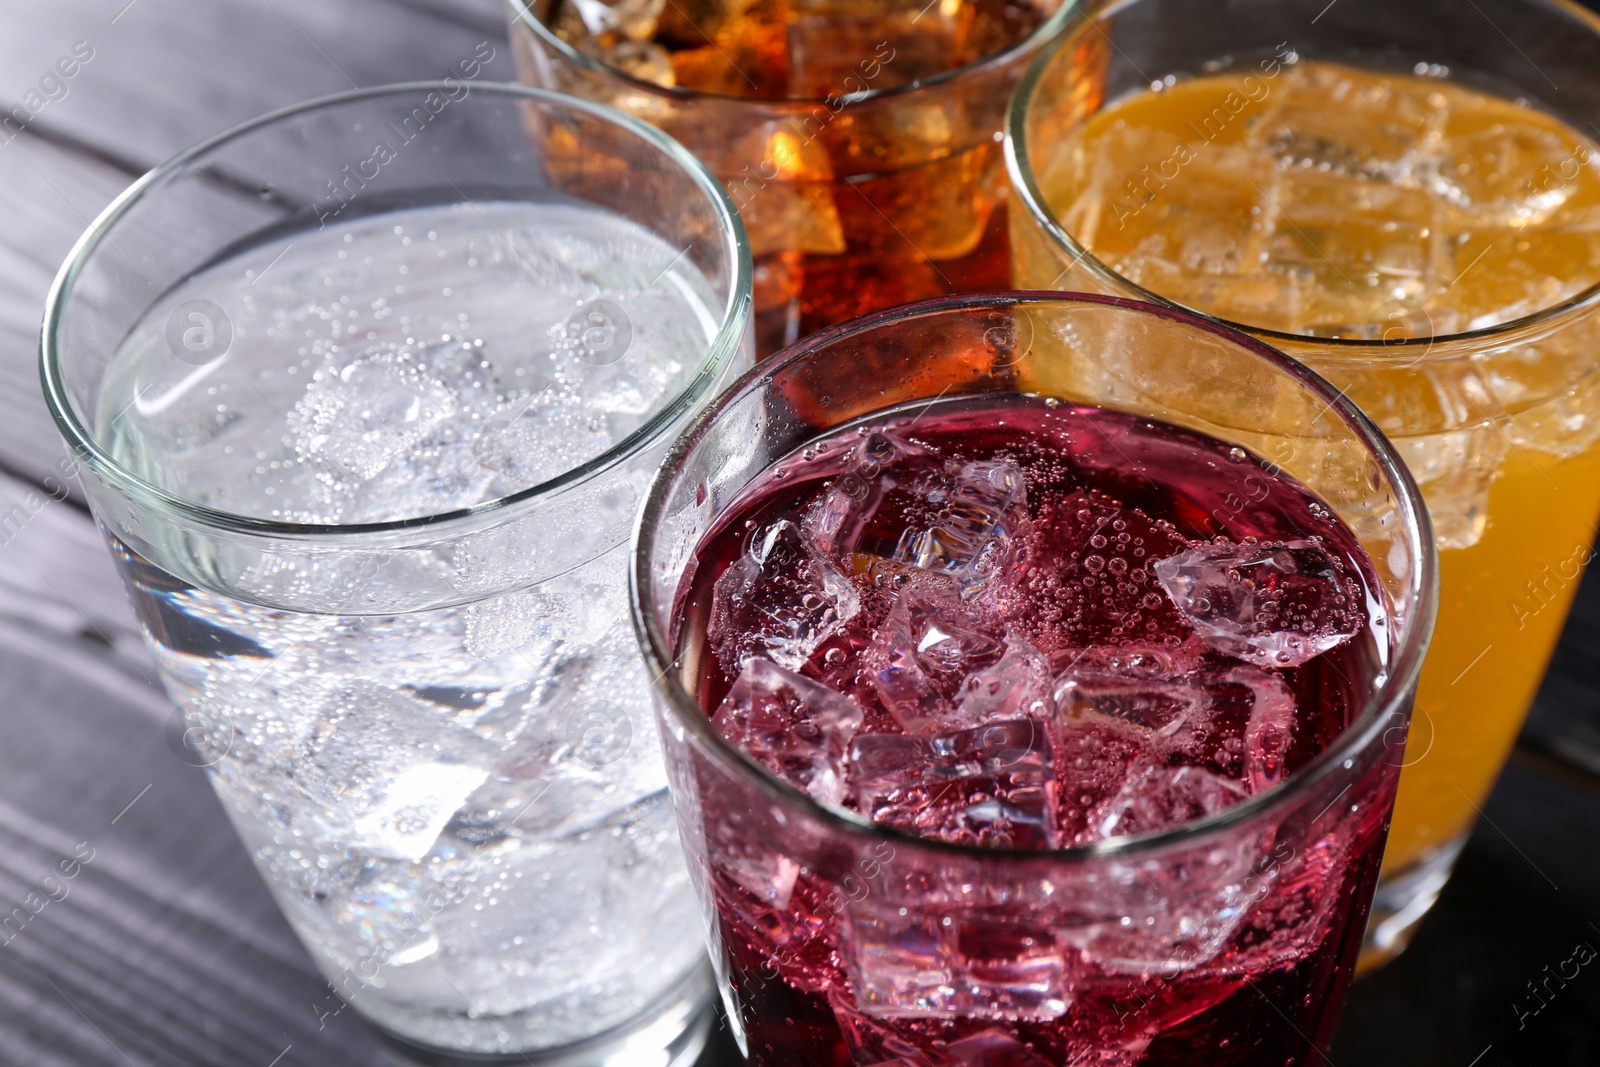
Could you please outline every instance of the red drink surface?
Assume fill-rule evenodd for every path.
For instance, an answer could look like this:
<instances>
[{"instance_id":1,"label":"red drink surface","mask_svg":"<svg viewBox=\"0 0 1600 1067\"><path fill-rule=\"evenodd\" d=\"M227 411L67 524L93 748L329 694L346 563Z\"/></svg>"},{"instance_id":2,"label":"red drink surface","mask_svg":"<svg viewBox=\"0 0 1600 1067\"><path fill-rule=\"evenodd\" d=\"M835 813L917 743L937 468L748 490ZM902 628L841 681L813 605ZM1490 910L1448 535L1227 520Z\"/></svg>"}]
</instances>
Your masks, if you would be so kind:
<instances>
[{"instance_id":1,"label":"red drink surface","mask_svg":"<svg viewBox=\"0 0 1600 1067\"><path fill-rule=\"evenodd\" d=\"M703 540L679 594L679 649L697 666L698 700L724 736L811 797L912 835L999 849L1043 851L1169 828L1221 811L1291 776L1341 735L1380 683L1388 634L1373 568L1353 534L1306 487L1223 441L1133 416L1016 394L924 404L818 439L756 480ZM1392 804L1394 775L1380 772L1333 831L1300 849L1244 829L1206 855L1205 869L1140 872L1153 898L1116 922L1027 917L1025 904L956 915L937 898L856 896L781 858L783 842L741 841L708 809L709 877L752 1061L759 1064L1034 1064L1299 1063L1327 1039L1359 938Z\"/></svg>"}]
</instances>

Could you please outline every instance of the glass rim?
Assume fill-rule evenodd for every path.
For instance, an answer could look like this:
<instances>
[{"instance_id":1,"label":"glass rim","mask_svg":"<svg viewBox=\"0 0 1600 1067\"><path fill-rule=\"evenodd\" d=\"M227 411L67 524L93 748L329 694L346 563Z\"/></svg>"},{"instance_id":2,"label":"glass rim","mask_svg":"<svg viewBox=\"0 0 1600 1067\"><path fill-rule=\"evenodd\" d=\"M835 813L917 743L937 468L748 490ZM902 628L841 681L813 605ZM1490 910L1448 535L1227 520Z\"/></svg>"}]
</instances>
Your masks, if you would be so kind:
<instances>
[{"instance_id":1,"label":"glass rim","mask_svg":"<svg viewBox=\"0 0 1600 1067\"><path fill-rule=\"evenodd\" d=\"M292 523L237 514L188 500L139 476L109 454L77 414L61 369L60 331L79 276L121 220L136 206L214 151L258 131L309 114L362 101L453 89L449 82L424 80L381 85L313 98L254 117L187 148L137 179L108 205L78 239L55 278L46 301L40 341L40 372L46 404L58 429L74 452L118 490L211 528L252 535L303 538L353 537L452 526L490 517L568 491L611 470L661 439L685 413L704 400L732 361L742 341L752 313L752 262L747 236L733 204L719 182L686 148L661 130L606 105L544 89L507 82L469 82L472 92L536 102L548 108L580 112L626 130L663 153L698 185L721 219L721 233L728 243L730 291L715 336L710 339L691 378L637 429L598 455L550 479L469 507L380 523L340 524Z\"/></svg>"},{"instance_id":2,"label":"glass rim","mask_svg":"<svg viewBox=\"0 0 1600 1067\"><path fill-rule=\"evenodd\" d=\"M1133 299L1169 307L1278 344L1321 348L1318 358L1329 357L1342 361L1367 362L1380 360L1387 354L1413 365L1432 359L1455 358L1457 351L1431 353L1434 346L1461 348L1501 342L1509 335L1548 325L1600 303L1600 281L1562 300L1503 323L1460 332L1390 339L1327 337L1287 332L1232 320L1174 300L1129 279L1082 245L1061 223L1047 203L1031 166L1025 126L1039 83L1054 61L1089 29L1102 33L1096 24L1142 0L1115 0L1090 10L1076 9L1078 20L1030 64L1008 106L1004 154L1012 186L1034 222L1072 258L1067 270L1082 264L1100 280L1123 290ZM1534 4L1554 7L1586 24L1600 38L1600 16L1569 0L1531 0Z\"/></svg>"},{"instance_id":3,"label":"glass rim","mask_svg":"<svg viewBox=\"0 0 1600 1067\"><path fill-rule=\"evenodd\" d=\"M1061 7L1047 18L1031 33L1003 49L987 54L967 64L900 86L819 97L786 97L771 99L713 93L673 86L664 86L638 78L621 69L585 53L560 38L531 11L533 0L509 0L512 22L525 24L544 42L581 67L615 78L633 89L676 100L714 100L779 109L787 107L810 107L836 99L847 106L918 92L971 76L1039 47L1069 23L1084 0L1062 0Z\"/></svg>"},{"instance_id":4,"label":"glass rim","mask_svg":"<svg viewBox=\"0 0 1600 1067\"><path fill-rule=\"evenodd\" d=\"M1023 290L998 293L940 297L877 312L820 331L758 365L733 384L682 433L655 475L633 531L630 600L636 637L654 685L673 717L727 771L754 785L767 797L848 836L992 863L1027 863L1041 860L1083 862L1157 852L1224 832L1300 796L1356 754L1378 742L1391 728L1392 717L1410 703L1433 630L1438 594L1437 553L1430 519L1412 475L1379 428L1333 385L1305 365L1250 336L1182 309L1113 296L1063 291ZM657 624L651 558L667 497L683 465L722 414L769 383L777 373L852 337L913 317L972 309L1003 309L1042 304L1096 305L1166 319L1218 336L1281 369L1324 402L1370 450L1396 494L1405 528L1414 534L1405 587L1411 598L1405 633L1384 684L1368 696L1358 716L1328 746L1292 776L1219 812L1171 828L1058 849L1004 850L922 837L872 822L860 813L823 804L781 779L720 734L694 697L679 683L673 655Z\"/></svg>"}]
</instances>

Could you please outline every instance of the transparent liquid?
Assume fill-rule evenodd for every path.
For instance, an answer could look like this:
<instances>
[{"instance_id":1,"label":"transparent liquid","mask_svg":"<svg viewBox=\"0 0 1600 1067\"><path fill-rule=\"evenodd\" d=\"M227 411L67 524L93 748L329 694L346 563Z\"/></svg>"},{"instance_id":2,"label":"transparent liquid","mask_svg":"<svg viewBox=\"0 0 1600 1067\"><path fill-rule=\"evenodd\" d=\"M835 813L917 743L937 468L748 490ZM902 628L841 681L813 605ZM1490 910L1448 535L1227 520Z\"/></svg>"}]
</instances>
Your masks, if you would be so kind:
<instances>
[{"instance_id":1,"label":"transparent liquid","mask_svg":"<svg viewBox=\"0 0 1600 1067\"><path fill-rule=\"evenodd\" d=\"M626 545L598 543L589 562L541 583L454 607L396 615L306 613L241 601L182 581L115 538L113 546L173 698L181 704L223 801L270 887L339 996L384 1026L418 1043L488 1052L555 1047L605 1032L684 983L703 954L626 604ZM120 462L181 497L240 514L312 524L376 522L456 510L538 484L606 452L673 397L703 361L716 325L713 290L676 249L617 216L555 203L416 209L253 249L192 279L155 307L123 344L106 376L99 427ZM205 364L169 343L171 310L200 299L223 311L233 336L226 353ZM383 572L351 570L350 601L384 599ZM610 475L643 483L649 464ZM594 514L596 528L612 528L626 516ZM341 1003L331 995L311 1010L333 1013ZM206 574L198 557L172 569Z\"/></svg>"}]
</instances>

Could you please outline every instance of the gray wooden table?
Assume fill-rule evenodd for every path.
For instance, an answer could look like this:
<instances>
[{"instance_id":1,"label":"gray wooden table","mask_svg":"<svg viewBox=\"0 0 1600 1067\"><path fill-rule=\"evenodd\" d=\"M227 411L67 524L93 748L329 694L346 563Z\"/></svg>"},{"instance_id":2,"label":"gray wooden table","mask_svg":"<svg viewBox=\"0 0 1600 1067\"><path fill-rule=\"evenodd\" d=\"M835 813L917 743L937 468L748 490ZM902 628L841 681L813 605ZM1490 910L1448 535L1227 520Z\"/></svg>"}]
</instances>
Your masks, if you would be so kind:
<instances>
[{"instance_id":1,"label":"gray wooden table","mask_svg":"<svg viewBox=\"0 0 1600 1067\"><path fill-rule=\"evenodd\" d=\"M382 1064L369 1031L328 990L269 899L199 770L184 764L167 741L173 714L158 689L122 590L75 486L54 473L64 451L40 400L34 359L41 306L51 277L86 224L137 175L192 142L266 110L345 88L441 76L486 40L497 50L488 74L512 78L500 0L0 0L0 919L22 908L27 920L0 927L0 1064L22 1067L273 1067ZM1343 1067L1387 1063L1465 1067L1600 1063L1600 964L1533 1000L1528 988L1570 957L1578 940L1600 947L1600 866L1593 843L1600 824L1600 581L1586 587L1533 720L1448 893L1410 954L1356 991L1334 1058ZM58 59L88 55L69 80L56 75ZM706 1061L733 1060L724 1036Z\"/></svg>"}]
</instances>

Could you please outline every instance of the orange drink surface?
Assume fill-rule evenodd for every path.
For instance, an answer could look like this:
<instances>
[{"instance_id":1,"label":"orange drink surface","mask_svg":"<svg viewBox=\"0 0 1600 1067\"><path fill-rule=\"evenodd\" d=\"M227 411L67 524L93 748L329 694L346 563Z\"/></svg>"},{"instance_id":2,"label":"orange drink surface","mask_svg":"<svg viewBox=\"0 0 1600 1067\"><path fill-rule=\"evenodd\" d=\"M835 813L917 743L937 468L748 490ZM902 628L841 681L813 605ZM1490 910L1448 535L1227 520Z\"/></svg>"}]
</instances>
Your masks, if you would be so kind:
<instances>
[{"instance_id":1,"label":"orange drink surface","mask_svg":"<svg viewBox=\"0 0 1600 1067\"><path fill-rule=\"evenodd\" d=\"M1544 672L1593 542L1600 501L1600 328L1583 304L1545 315L1600 283L1600 145L1535 106L1452 82L1443 67L1396 74L1300 59L1285 49L1276 57L1184 80L1166 79L1086 115L1099 101L1069 100L1078 114L1037 118L1030 160L1038 191L1076 250L1018 213L1014 241L1019 285L1151 294L1249 328L1331 378L1389 434L1424 490L1441 550L1441 600L1437 627L1422 679L1385 862L1385 875L1399 875L1449 850L1467 832L1511 747Z\"/></svg>"}]
</instances>

